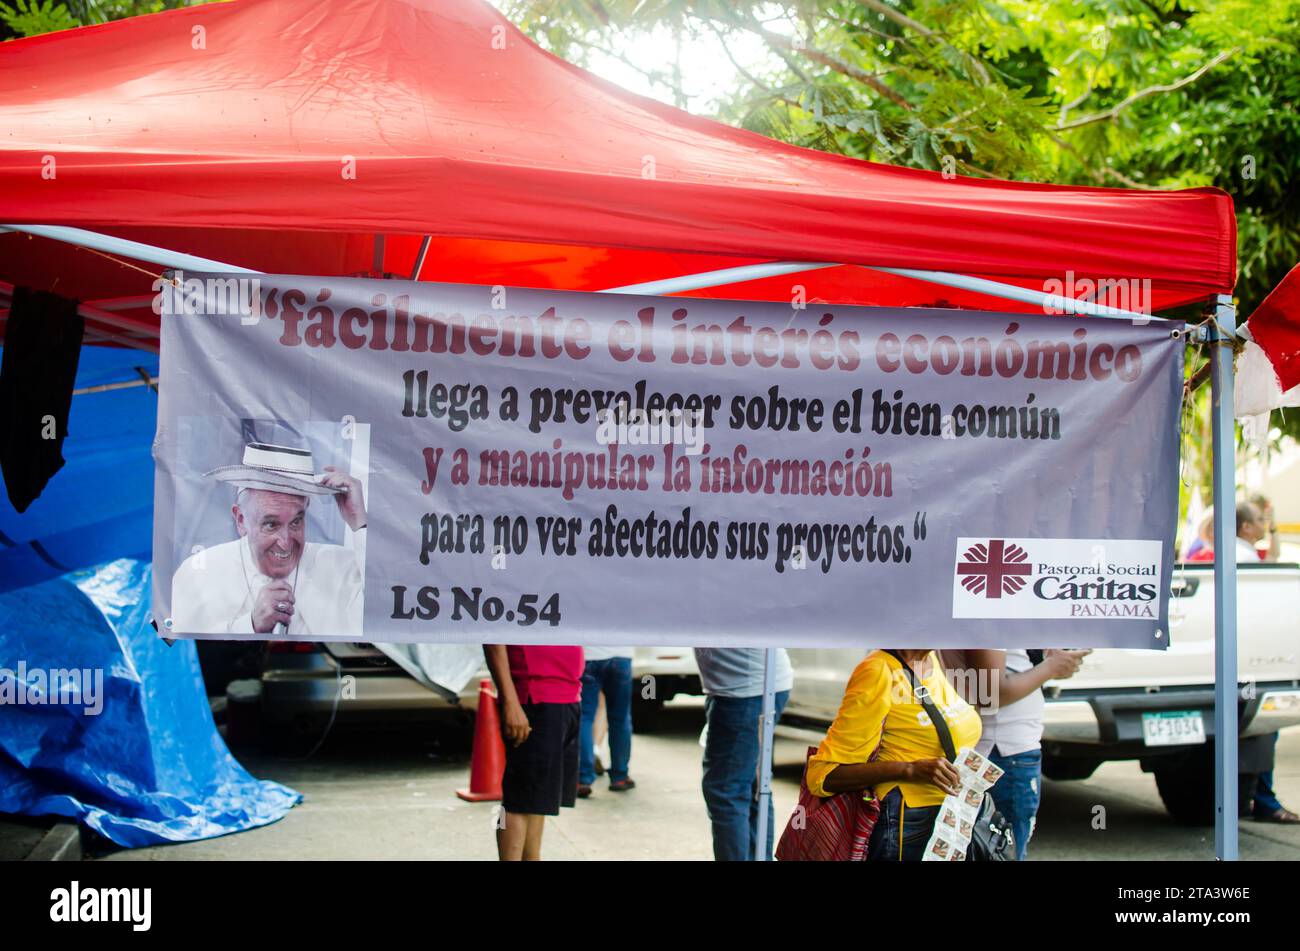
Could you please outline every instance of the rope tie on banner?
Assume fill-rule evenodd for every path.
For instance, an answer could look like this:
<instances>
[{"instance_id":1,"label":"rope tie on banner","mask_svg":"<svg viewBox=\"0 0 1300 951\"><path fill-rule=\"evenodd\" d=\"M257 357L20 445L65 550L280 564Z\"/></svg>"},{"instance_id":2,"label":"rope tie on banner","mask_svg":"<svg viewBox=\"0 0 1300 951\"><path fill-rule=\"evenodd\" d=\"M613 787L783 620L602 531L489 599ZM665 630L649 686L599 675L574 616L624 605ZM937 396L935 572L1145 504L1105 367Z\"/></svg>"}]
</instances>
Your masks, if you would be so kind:
<instances>
[{"instance_id":1,"label":"rope tie on banner","mask_svg":"<svg viewBox=\"0 0 1300 951\"><path fill-rule=\"evenodd\" d=\"M1188 480L1187 435L1190 429L1190 424L1194 422L1194 408L1192 402L1193 389L1189 385L1185 384L1182 390L1179 411L1179 480L1182 486L1191 489L1191 484Z\"/></svg>"},{"instance_id":2,"label":"rope tie on banner","mask_svg":"<svg viewBox=\"0 0 1300 951\"><path fill-rule=\"evenodd\" d=\"M1244 347L1244 343L1233 330L1229 330L1219 323L1216 316L1210 314L1206 319L1196 326L1199 328L1204 327L1213 327L1215 334L1214 338L1203 342L1212 347L1229 346L1237 353Z\"/></svg>"},{"instance_id":3,"label":"rope tie on banner","mask_svg":"<svg viewBox=\"0 0 1300 951\"><path fill-rule=\"evenodd\" d=\"M1194 407L1191 398L1209 377L1213 356L1195 371L1184 384L1180 403L1179 434L1180 455L1179 464L1179 480L1183 487L1192 488L1187 476L1187 456L1184 450L1190 425L1194 420ZM1244 343L1236 334L1218 322L1215 311L1206 312L1202 321L1191 326L1186 335L1186 339L1210 350L1227 346L1233 349L1234 355L1243 349ZM1214 332L1213 337L1208 331L1211 327Z\"/></svg>"},{"instance_id":4,"label":"rope tie on banner","mask_svg":"<svg viewBox=\"0 0 1300 951\"><path fill-rule=\"evenodd\" d=\"M1244 348L1245 341L1219 323L1215 315L1209 314L1199 323L1192 325L1195 331L1189 331L1187 335L1188 339L1207 349L1230 347L1236 355ZM1200 388L1209 379L1212 358L1196 370L1184 385L1185 398ZM1209 328L1215 330L1214 339L1210 339Z\"/></svg>"},{"instance_id":5,"label":"rope tie on banner","mask_svg":"<svg viewBox=\"0 0 1300 951\"><path fill-rule=\"evenodd\" d=\"M156 279L169 281L164 275L130 263L115 256L95 249L82 246L75 246L82 250L99 256L115 263L123 267L131 269ZM174 284L174 279L169 282Z\"/></svg>"}]
</instances>

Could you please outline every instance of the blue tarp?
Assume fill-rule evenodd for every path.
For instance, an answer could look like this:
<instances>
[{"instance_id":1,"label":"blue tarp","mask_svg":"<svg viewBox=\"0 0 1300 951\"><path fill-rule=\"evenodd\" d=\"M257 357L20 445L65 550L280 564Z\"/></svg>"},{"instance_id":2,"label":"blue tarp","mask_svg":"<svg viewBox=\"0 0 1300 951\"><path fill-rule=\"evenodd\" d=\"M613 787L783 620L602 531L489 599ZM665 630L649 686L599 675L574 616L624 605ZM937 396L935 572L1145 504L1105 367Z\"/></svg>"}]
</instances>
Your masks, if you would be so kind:
<instances>
[{"instance_id":1,"label":"blue tarp","mask_svg":"<svg viewBox=\"0 0 1300 951\"><path fill-rule=\"evenodd\" d=\"M0 596L0 750L0 811L18 814L71 816L119 845L133 847L206 838L264 825L282 818L302 797L279 783L255 780L231 755L213 723L193 642L179 641L168 647L149 624L150 568L146 562L123 559Z\"/></svg>"},{"instance_id":2,"label":"blue tarp","mask_svg":"<svg viewBox=\"0 0 1300 951\"><path fill-rule=\"evenodd\" d=\"M156 427L157 394L145 385L74 395L63 452L66 463L24 514L18 514L0 492L0 591L12 590L60 576L69 571L124 557L151 559L153 473L152 444ZM159 357L135 350L86 346L81 351L75 387L79 389L141 381L140 370L156 378Z\"/></svg>"},{"instance_id":3,"label":"blue tarp","mask_svg":"<svg viewBox=\"0 0 1300 951\"><path fill-rule=\"evenodd\" d=\"M252 778L233 758L213 724L193 641L165 645L149 622L153 478L152 444L156 427L157 395L143 385L74 395L63 454L67 462L27 511L19 516L0 492L0 807L0 813L72 816L119 845L138 846L211 837L276 822L302 797L292 789ZM84 347L79 360L76 389L141 381L141 372L156 378L159 357L126 349ZM89 670L89 680L71 672Z\"/></svg>"}]
</instances>

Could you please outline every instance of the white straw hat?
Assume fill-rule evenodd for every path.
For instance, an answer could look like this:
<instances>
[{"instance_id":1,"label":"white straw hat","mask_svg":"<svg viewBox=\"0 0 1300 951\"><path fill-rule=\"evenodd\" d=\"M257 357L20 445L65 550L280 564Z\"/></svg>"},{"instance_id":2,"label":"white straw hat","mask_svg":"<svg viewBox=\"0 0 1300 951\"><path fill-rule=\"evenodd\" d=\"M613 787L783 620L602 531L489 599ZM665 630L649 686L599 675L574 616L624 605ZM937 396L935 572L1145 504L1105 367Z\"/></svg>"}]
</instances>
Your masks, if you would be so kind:
<instances>
[{"instance_id":1,"label":"white straw hat","mask_svg":"<svg viewBox=\"0 0 1300 951\"><path fill-rule=\"evenodd\" d=\"M339 494L346 493L346 489L324 486L319 483L328 473L316 473L311 450L260 443L250 443L245 446L242 465L222 466L204 474L239 488L258 489L302 496Z\"/></svg>"}]
</instances>

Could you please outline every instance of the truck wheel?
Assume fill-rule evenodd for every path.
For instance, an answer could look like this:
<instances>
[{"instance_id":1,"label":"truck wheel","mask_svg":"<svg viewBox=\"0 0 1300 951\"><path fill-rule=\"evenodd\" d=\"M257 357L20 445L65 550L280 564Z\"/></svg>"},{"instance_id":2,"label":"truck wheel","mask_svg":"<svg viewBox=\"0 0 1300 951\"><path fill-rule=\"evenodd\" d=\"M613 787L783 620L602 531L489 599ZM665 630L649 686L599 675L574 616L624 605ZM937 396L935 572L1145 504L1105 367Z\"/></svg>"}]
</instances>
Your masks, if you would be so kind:
<instances>
[{"instance_id":1,"label":"truck wheel","mask_svg":"<svg viewBox=\"0 0 1300 951\"><path fill-rule=\"evenodd\" d=\"M1043 760L1042 769L1043 774L1046 778L1057 781L1083 780L1089 778L1096 770L1100 764L1099 760L1064 758L1045 756Z\"/></svg>"},{"instance_id":2,"label":"truck wheel","mask_svg":"<svg viewBox=\"0 0 1300 951\"><path fill-rule=\"evenodd\" d=\"M227 687L225 697L225 738L229 746L252 746L259 742L261 735L261 682L256 680L245 679L231 681Z\"/></svg>"},{"instance_id":3,"label":"truck wheel","mask_svg":"<svg viewBox=\"0 0 1300 951\"><path fill-rule=\"evenodd\" d=\"M635 733L651 733L656 731L661 724L664 701L662 697L647 699L641 697L638 693L634 693L632 704L633 729Z\"/></svg>"},{"instance_id":4,"label":"truck wheel","mask_svg":"<svg viewBox=\"0 0 1300 951\"><path fill-rule=\"evenodd\" d=\"M1194 826L1214 826L1216 809L1212 746L1208 745L1156 768L1154 772L1157 788L1167 811L1179 823Z\"/></svg>"}]
</instances>

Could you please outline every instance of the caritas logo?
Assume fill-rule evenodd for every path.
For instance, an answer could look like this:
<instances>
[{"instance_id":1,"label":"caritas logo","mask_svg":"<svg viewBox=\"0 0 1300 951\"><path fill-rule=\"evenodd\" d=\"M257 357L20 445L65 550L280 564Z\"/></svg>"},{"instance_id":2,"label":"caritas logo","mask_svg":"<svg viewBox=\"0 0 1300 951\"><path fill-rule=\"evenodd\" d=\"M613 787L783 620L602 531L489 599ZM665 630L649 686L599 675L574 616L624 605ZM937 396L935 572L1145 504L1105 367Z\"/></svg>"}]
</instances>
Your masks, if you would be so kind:
<instances>
[{"instance_id":1,"label":"caritas logo","mask_svg":"<svg viewBox=\"0 0 1300 951\"><path fill-rule=\"evenodd\" d=\"M1005 540L998 539L976 544L967 548L957 567L957 572L963 587L976 596L982 594L988 598L1001 598L1003 594L1012 595L1021 590L1032 571L1025 549L1017 544L1008 545Z\"/></svg>"},{"instance_id":2,"label":"caritas logo","mask_svg":"<svg viewBox=\"0 0 1300 951\"><path fill-rule=\"evenodd\" d=\"M953 618L1098 618L1140 620L1158 620L1162 547L1156 540L1077 539L961 538L957 540L953 587Z\"/></svg>"}]
</instances>

